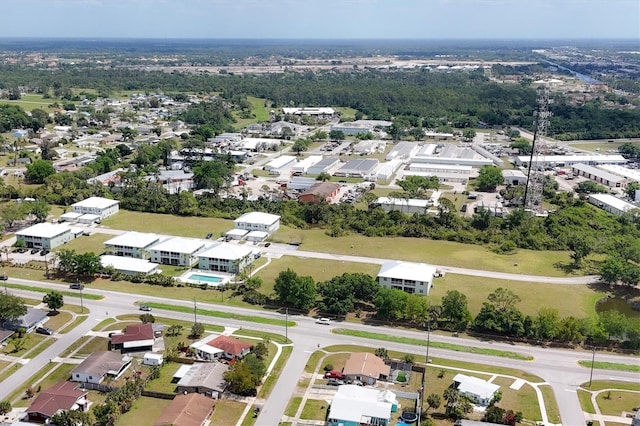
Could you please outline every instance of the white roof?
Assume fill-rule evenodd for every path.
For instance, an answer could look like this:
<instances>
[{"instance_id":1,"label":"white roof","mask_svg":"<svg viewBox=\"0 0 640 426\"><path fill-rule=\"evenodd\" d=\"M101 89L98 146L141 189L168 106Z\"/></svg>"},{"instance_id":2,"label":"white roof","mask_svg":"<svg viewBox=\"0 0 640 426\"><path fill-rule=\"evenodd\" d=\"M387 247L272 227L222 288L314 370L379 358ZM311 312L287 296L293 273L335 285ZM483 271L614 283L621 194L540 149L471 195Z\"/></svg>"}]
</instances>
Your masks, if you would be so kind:
<instances>
[{"instance_id":1,"label":"white roof","mask_svg":"<svg viewBox=\"0 0 640 426\"><path fill-rule=\"evenodd\" d=\"M330 406L329 419L341 420L346 422L361 423L369 423L365 419L368 417L374 417L384 419L390 419L392 406L392 402L395 402L395 395L393 392L362 387L355 385L341 385L338 389ZM393 401L389 401L391 398L393 394Z\"/></svg>"},{"instance_id":2,"label":"white roof","mask_svg":"<svg viewBox=\"0 0 640 426\"><path fill-rule=\"evenodd\" d=\"M53 238L60 235L65 233L70 232L70 228L65 224L54 224L46 222L42 222L16 232L16 235L25 236L37 237L42 238Z\"/></svg>"},{"instance_id":3,"label":"white roof","mask_svg":"<svg viewBox=\"0 0 640 426\"><path fill-rule=\"evenodd\" d=\"M190 347L206 353L212 355L224 352L223 350L212 346L207 344L211 340L211 336L208 336L190 345Z\"/></svg>"},{"instance_id":4,"label":"white roof","mask_svg":"<svg viewBox=\"0 0 640 426\"><path fill-rule=\"evenodd\" d=\"M230 236L242 236L246 235L249 231L242 229L235 228L226 232L225 235Z\"/></svg>"},{"instance_id":5,"label":"white roof","mask_svg":"<svg viewBox=\"0 0 640 426\"><path fill-rule=\"evenodd\" d=\"M267 238L269 235L270 234L264 231L259 231L255 230L257 231L252 231L247 234L248 239L249 238L253 237L262 238Z\"/></svg>"},{"instance_id":6,"label":"white roof","mask_svg":"<svg viewBox=\"0 0 640 426\"><path fill-rule=\"evenodd\" d=\"M595 200L601 203L609 206L617 210L624 212L632 210L638 208L638 207L633 204L627 202L612 195L608 194L596 193L598 194L590 194L589 197L590 200Z\"/></svg>"},{"instance_id":7,"label":"white roof","mask_svg":"<svg viewBox=\"0 0 640 426\"><path fill-rule=\"evenodd\" d=\"M499 386L476 377L468 376L461 374L457 374L453 379L454 382L459 382L460 384L457 389L463 393L469 393L477 396L483 399L491 399L496 391L501 387Z\"/></svg>"},{"instance_id":8,"label":"white roof","mask_svg":"<svg viewBox=\"0 0 640 426\"><path fill-rule=\"evenodd\" d=\"M432 282L434 274L436 273L436 267L422 263L418 263L398 261L389 261L387 262L383 263L377 277L402 279L403 280L413 280L423 282Z\"/></svg>"},{"instance_id":9,"label":"white roof","mask_svg":"<svg viewBox=\"0 0 640 426\"><path fill-rule=\"evenodd\" d=\"M180 379L185 376L186 373L190 370L191 366L192 365L181 365L178 370L174 373L173 377L176 378L180 378Z\"/></svg>"},{"instance_id":10,"label":"white roof","mask_svg":"<svg viewBox=\"0 0 640 426\"><path fill-rule=\"evenodd\" d=\"M192 254L196 252L201 249L205 245L205 241L197 239L193 239L180 237L174 237L163 241L151 247L151 251L162 251L187 254Z\"/></svg>"},{"instance_id":11,"label":"white roof","mask_svg":"<svg viewBox=\"0 0 640 426\"><path fill-rule=\"evenodd\" d=\"M452 170L465 171L470 173L473 167L469 165L449 164L420 163L410 163L409 168L414 169L441 170Z\"/></svg>"},{"instance_id":12,"label":"white roof","mask_svg":"<svg viewBox=\"0 0 640 426\"><path fill-rule=\"evenodd\" d=\"M144 358L147 359L152 359L161 360L163 359L163 355L158 353L149 352L144 354Z\"/></svg>"},{"instance_id":13,"label":"white roof","mask_svg":"<svg viewBox=\"0 0 640 426\"><path fill-rule=\"evenodd\" d=\"M244 214L233 222L236 223L249 223L267 225L271 225L280 220L280 216L272 214L260 212L250 212Z\"/></svg>"},{"instance_id":14,"label":"white roof","mask_svg":"<svg viewBox=\"0 0 640 426\"><path fill-rule=\"evenodd\" d=\"M304 171L309 167L314 165L318 163L324 158L320 155L312 155L298 162L293 168L294 171L298 170L302 170Z\"/></svg>"},{"instance_id":15,"label":"white roof","mask_svg":"<svg viewBox=\"0 0 640 426\"><path fill-rule=\"evenodd\" d=\"M101 216L95 214L91 214L87 213L88 214L83 214L79 217L77 218L80 220L88 220L95 221L101 219Z\"/></svg>"},{"instance_id":16,"label":"white roof","mask_svg":"<svg viewBox=\"0 0 640 426\"><path fill-rule=\"evenodd\" d=\"M60 218L67 219L76 219L83 215L81 214L83 213L73 212L68 212L61 215Z\"/></svg>"},{"instance_id":17,"label":"white roof","mask_svg":"<svg viewBox=\"0 0 640 426\"><path fill-rule=\"evenodd\" d=\"M268 163L265 167L267 169L278 169L293 162L295 163L298 160L293 156L283 155L281 156L276 158Z\"/></svg>"},{"instance_id":18,"label":"white roof","mask_svg":"<svg viewBox=\"0 0 640 426\"><path fill-rule=\"evenodd\" d=\"M587 173L593 176L595 176L614 183L625 181L624 177L614 174L600 168L592 166L585 164L579 163L572 166L575 169L584 173Z\"/></svg>"},{"instance_id":19,"label":"white roof","mask_svg":"<svg viewBox=\"0 0 640 426\"><path fill-rule=\"evenodd\" d=\"M621 155L597 155L546 155L542 157L543 162L548 163L565 163L569 162L574 163L591 163L595 164L606 163L627 163L627 160ZM528 163L530 160L530 155L518 156L518 160L522 163Z\"/></svg>"},{"instance_id":20,"label":"white roof","mask_svg":"<svg viewBox=\"0 0 640 426\"><path fill-rule=\"evenodd\" d=\"M222 243L199 254L198 255L199 258L211 258L229 260L233 260L240 259L249 255L253 252L252 248L244 245Z\"/></svg>"},{"instance_id":21,"label":"white roof","mask_svg":"<svg viewBox=\"0 0 640 426\"><path fill-rule=\"evenodd\" d=\"M426 199L408 199L398 198L382 197L377 198L377 203L382 205L401 206L407 206L425 208L430 206L434 203L430 200Z\"/></svg>"},{"instance_id":22,"label":"white roof","mask_svg":"<svg viewBox=\"0 0 640 426\"><path fill-rule=\"evenodd\" d=\"M107 255L100 256L101 266L106 267L110 266L117 270L124 271L128 271L136 273L143 273L147 274L153 272L159 265L155 263L152 263L147 260L127 257Z\"/></svg>"},{"instance_id":23,"label":"white roof","mask_svg":"<svg viewBox=\"0 0 640 426\"><path fill-rule=\"evenodd\" d=\"M526 178L526 176L521 170L509 169L505 169L507 170L502 170L502 173L503 177L513 177Z\"/></svg>"},{"instance_id":24,"label":"white roof","mask_svg":"<svg viewBox=\"0 0 640 426\"><path fill-rule=\"evenodd\" d=\"M104 243L106 245L113 245L137 248L144 248L149 246L149 245L159 241L160 237L158 235L150 233L142 233L134 231L130 231L117 236L109 240Z\"/></svg>"},{"instance_id":25,"label":"white roof","mask_svg":"<svg viewBox=\"0 0 640 426\"><path fill-rule=\"evenodd\" d=\"M72 204L72 207L94 208L102 209L110 207L114 205L119 204L119 200L114 200L101 197L91 197L76 203Z\"/></svg>"},{"instance_id":26,"label":"white roof","mask_svg":"<svg viewBox=\"0 0 640 426\"><path fill-rule=\"evenodd\" d=\"M640 182L640 171L636 169L630 169L624 166L618 165L612 165L606 164L608 165L599 165L598 169L599 168L624 177L632 180Z\"/></svg>"}]
</instances>

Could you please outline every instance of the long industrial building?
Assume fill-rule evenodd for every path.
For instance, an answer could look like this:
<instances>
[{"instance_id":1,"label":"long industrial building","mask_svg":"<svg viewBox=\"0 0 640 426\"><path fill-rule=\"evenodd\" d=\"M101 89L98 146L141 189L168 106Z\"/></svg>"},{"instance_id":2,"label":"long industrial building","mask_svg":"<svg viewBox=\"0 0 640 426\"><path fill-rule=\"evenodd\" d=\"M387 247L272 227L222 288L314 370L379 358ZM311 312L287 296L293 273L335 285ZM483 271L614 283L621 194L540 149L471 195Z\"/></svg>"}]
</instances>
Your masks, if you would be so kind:
<instances>
[{"instance_id":1,"label":"long industrial building","mask_svg":"<svg viewBox=\"0 0 640 426\"><path fill-rule=\"evenodd\" d=\"M538 160L545 166L551 166L568 167L580 163L590 165L613 164L626 164L627 160L621 155L553 155L543 156ZM530 156L520 156L516 157L516 162L518 166L523 166L528 167L530 159Z\"/></svg>"}]
</instances>

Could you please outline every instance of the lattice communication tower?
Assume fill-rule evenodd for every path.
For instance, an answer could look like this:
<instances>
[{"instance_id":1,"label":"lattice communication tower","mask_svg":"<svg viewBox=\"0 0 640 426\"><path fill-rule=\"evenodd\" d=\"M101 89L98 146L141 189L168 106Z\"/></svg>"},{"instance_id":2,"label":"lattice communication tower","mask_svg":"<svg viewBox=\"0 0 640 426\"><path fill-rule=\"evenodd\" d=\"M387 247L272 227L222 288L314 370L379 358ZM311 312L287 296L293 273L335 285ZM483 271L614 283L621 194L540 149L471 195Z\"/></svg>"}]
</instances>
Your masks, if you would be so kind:
<instances>
[{"instance_id":1,"label":"lattice communication tower","mask_svg":"<svg viewBox=\"0 0 640 426\"><path fill-rule=\"evenodd\" d=\"M545 163L544 156L548 148L544 139L551 114L549 110L549 90L545 87L539 87L537 96L538 109L534 114L536 118L534 135L532 143L532 151L530 157L524 200L524 208L535 213L542 213L542 207Z\"/></svg>"}]
</instances>

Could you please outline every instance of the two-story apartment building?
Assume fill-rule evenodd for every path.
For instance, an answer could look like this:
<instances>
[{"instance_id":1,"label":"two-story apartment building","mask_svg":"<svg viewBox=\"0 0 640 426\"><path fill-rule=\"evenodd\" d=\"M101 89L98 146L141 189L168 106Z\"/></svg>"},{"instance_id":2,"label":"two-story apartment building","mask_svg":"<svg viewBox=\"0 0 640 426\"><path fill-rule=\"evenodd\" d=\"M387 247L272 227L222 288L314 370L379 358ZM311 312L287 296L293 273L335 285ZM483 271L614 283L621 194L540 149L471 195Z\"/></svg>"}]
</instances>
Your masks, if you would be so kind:
<instances>
[{"instance_id":1,"label":"two-story apartment building","mask_svg":"<svg viewBox=\"0 0 640 426\"><path fill-rule=\"evenodd\" d=\"M240 272L254 261L255 257L251 248L247 246L234 244L222 243L213 247L198 254L198 269L205 270L229 273L235 274Z\"/></svg>"},{"instance_id":2,"label":"two-story apartment building","mask_svg":"<svg viewBox=\"0 0 640 426\"><path fill-rule=\"evenodd\" d=\"M63 224L55 224L44 222L42 222L16 232L16 237L17 241L23 241L26 247L30 248L47 249L51 249L66 243L74 238L74 235L69 227Z\"/></svg>"},{"instance_id":3,"label":"two-story apartment building","mask_svg":"<svg viewBox=\"0 0 640 426\"><path fill-rule=\"evenodd\" d=\"M382 287L402 290L408 293L413 293L423 295L427 295L431 287L436 270L434 266L419 263L396 261L388 261L382 265L377 277L379 283Z\"/></svg>"},{"instance_id":4,"label":"two-story apartment building","mask_svg":"<svg viewBox=\"0 0 640 426\"><path fill-rule=\"evenodd\" d=\"M91 197L74 204L72 204L72 211L78 213L85 215L86 214L99 216L101 220L119 212L119 201L100 197Z\"/></svg>"},{"instance_id":5,"label":"two-story apartment building","mask_svg":"<svg viewBox=\"0 0 640 426\"><path fill-rule=\"evenodd\" d=\"M106 253L110 255L130 257L144 259L149 259L151 255L150 250L152 246L160 241L160 237L155 234L131 231L117 236L109 240L104 243Z\"/></svg>"},{"instance_id":6,"label":"two-story apartment building","mask_svg":"<svg viewBox=\"0 0 640 426\"><path fill-rule=\"evenodd\" d=\"M206 247L206 243L202 240L179 237L174 237L163 241L155 245L150 248L151 257L151 261L155 263L170 265L191 267L198 259L196 255Z\"/></svg>"},{"instance_id":7,"label":"two-story apartment building","mask_svg":"<svg viewBox=\"0 0 640 426\"><path fill-rule=\"evenodd\" d=\"M280 216L261 212L250 212L244 214L234 221L235 228L250 231L260 231L268 233L270 235L278 229L280 225Z\"/></svg>"}]
</instances>

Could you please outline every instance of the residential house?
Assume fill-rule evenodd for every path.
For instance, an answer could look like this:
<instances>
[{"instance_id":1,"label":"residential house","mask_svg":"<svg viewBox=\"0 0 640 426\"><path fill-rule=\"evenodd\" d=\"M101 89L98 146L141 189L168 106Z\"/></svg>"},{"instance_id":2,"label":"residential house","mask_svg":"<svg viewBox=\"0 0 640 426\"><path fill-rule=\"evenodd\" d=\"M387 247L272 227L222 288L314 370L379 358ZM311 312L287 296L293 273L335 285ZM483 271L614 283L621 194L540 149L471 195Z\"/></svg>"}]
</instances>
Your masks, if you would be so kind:
<instances>
[{"instance_id":1,"label":"residential house","mask_svg":"<svg viewBox=\"0 0 640 426\"><path fill-rule=\"evenodd\" d=\"M148 275L161 272L158 268L159 264L150 262L148 260L128 257L107 255L100 256L100 262L103 268L112 268L117 271L127 275L134 275L139 274Z\"/></svg>"},{"instance_id":2,"label":"residential house","mask_svg":"<svg viewBox=\"0 0 640 426\"><path fill-rule=\"evenodd\" d=\"M341 186L337 184L329 182L319 182L311 187L306 191L299 195L298 201L303 202L312 203L324 201L327 202L331 202L334 197L336 197L340 190Z\"/></svg>"},{"instance_id":3,"label":"residential house","mask_svg":"<svg viewBox=\"0 0 640 426\"><path fill-rule=\"evenodd\" d=\"M143 324L128 325L123 333L112 334L110 337L110 350L121 350L122 352L141 351L146 351L152 349L156 338L156 334L151 323L147 323Z\"/></svg>"},{"instance_id":4,"label":"residential house","mask_svg":"<svg viewBox=\"0 0 640 426\"><path fill-rule=\"evenodd\" d=\"M4 328L8 330L16 331L21 328L25 329L27 333L31 332L48 320L48 312L43 310L32 308L27 308L27 312L23 315L18 318L14 321L6 322L3 325Z\"/></svg>"},{"instance_id":5,"label":"residential house","mask_svg":"<svg viewBox=\"0 0 640 426\"><path fill-rule=\"evenodd\" d=\"M117 236L104 242L105 248L105 252L110 255L130 257L144 259L149 259L151 255L149 249L160 241L160 236L150 233L144 233L132 231Z\"/></svg>"},{"instance_id":6,"label":"residential house","mask_svg":"<svg viewBox=\"0 0 640 426\"><path fill-rule=\"evenodd\" d=\"M266 232L270 235L278 229L280 225L280 216L261 212L249 212L251 213L246 213L234 221L234 227L238 229L243 229L249 231L261 231Z\"/></svg>"},{"instance_id":7,"label":"residential house","mask_svg":"<svg viewBox=\"0 0 640 426\"><path fill-rule=\"evenodd\" d=\"M390 366L385 364L384 360L371 353L361 353L357 352L351 354L349 359L346 361L345 366L342 372L343 376L350 380L359 380L368 385L373 385L379 380L387 380L390 374Z\"/></svg>"},{"instance_id":8,"label":"residential house","mask_svg":"<svg viewBox=\"0 0 640 426\"><path fill-rule=\"evenodd\" d=\"M86 411L88 406L88 399L87 401L88 390L79 388L77 383L66 381L58 383L51 387L38 393L35 399L26 410L26 419L28 422L41 423L48 423L49 419L57 413L64 411Z\"/></svg>"},{"instance_id":9,"label":"residential house","mask_svg":"<svg viewBox=\"0 0 640 426\"><path fill-rule=\"evenodd\" d=\"M208 336L189 346L195 350L196 355L199 359L209 361L222 359L231 360L242 358L250 352L253 346L250 344L234 337L220 335L212 339Z\"/></svg>"},{"instance_id":10,"label":"residential house","mask_svg":"<svg viewBox=\"0 0 640 426\"><path fill-rule=\"evenodd\" d=\"M436 272L436 268L430 265L419 263L396 261L387 261L382 265L377 277L379 283L382 287L402 290L408 293L412 293L424 295L428 295Z\"/></svg>"},{"instance_id":11,"label":"residential house","mask_svg":"<svg viewBox=\"0 0 640 426\"><path fill-rule=\"evenodd\" d=\"M74 204L72 204L72 211L83 214L90 214L98 216L101 220L115 214L119 211L119 201L100 197L91 197Z\"/></svg>"},{"instance_id":12,"label":"residential house","mask_svg":"<svg viewBox=\"0 0 640 426\"><path fill-rule=\"evenodd\" d=\"M66 224L55 224L44 222L42 222L16 232L16 237L17 241L23 241L27 248L52 249L66 243L74 238L74 235Z\"/></svg>"},{"instance_id":13,"label":"residential house","mask_svg":"<svg viewBox=\"0 0 640 426\"><path fill-rule=\"evenodd\" d=\"M132 361L131 357L114 352L104 351L99 351L93 353L71 371L71 381L85 383L85 382L99 384L107 377L118 378L128 369Z\"/></svg>"},{"instance_id":14,"label":"residential house","mask_svg":"<svg viewBox=\"0 0 640 426\"><path fill-rule=\"evenodd\" d=\"M219 398L220 394L225 391L227 384L224 378L224 373L229 369L228 364L216 362L214 363L194 363L177 383L177 389L178 393L197 393L214 398Z\"/></svg>"},{"instance_id":15,"label":"residential house","mask_svg":"<svg viewBox=\"0 0 640 426\"><path fill-rule=\"evenodd\" d=\"M327 426L361 426L365 425L386 426L390 424L392 413L398 410L398 404L396 396L393 392L386 390L381 390L352 385L344 385L339 387L330 405L327 420Z\"/></svg>"},{"instance_id":16,"label":"residential house","mask_svg":"<svg viewBox=\"0 0 640 426\"><path fill-rule=\"evenodd\" d=\"M214 408L214 401L208 397L195 393L177 395L163 411L159 418L155 421L154 426L169 426L173 425L186 426L205 426L209 424L209 420Z\"/></svg>"},{"instance_id":17,"label":"residential house","mask_svg":"<svg viewBox=\"0 0 640 426\"><path fill-rule=\"evenodd\" d=\"M198 254L198 268L202 270L206 270L236 274L240 272L254 261L255 257L252 248L244 245L221 243L203 252Z\"/></svg>"},{"instance_id":18,"label":"residential house","mask_svg":"<svg viewBox=\"0 0 640 426\"><path fill-rule=\"evenodd\" d=\"M201 240L179 237L174 237L163 241L155 245L150 248L152 262L162 264L191 267L197 260L197 254L205 248L205 241Z\"/></svg>"},{"instance_id":19,"label":"residential house","mask_svg":"<svg viewBox=\"0 0 640 426\"><path fill-rule=\"evenodd\" d=\"M468 376L461 374L457 374L453 379L453 385L455 389L457 389L460 394L468 397L477 404L483 406L488 406L496 393L499 390L500 386L486 381L476 377Z\"/></svg>"}]
</instances>

